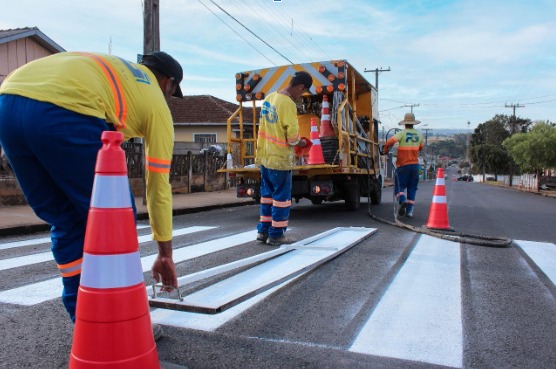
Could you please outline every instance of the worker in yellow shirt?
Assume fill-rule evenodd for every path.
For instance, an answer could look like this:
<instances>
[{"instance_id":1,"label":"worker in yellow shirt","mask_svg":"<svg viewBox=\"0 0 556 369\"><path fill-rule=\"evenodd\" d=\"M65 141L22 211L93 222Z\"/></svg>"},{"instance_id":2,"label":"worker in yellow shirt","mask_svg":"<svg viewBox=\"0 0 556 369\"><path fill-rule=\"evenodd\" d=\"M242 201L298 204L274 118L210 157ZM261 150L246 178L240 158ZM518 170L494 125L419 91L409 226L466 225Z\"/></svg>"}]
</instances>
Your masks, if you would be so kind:
<instances>
[{"instance_id":1,"label":"worker in yellow shirt","mask_svg":"<svg viewBox=\"0 0 556 369\"><path fill-rule=\"evenodd\" d=\"M93 184L97 154L102 145L100 138L103 131L116 130L123 133L125 139L140 137L145 139L147 203L154 240L158 241L158 255L152 267L153 278L164 284L177 287L177 279L172 254L172 200L169 176L174 140L173 122L167 102L172 96L183 97L179 84L183 77L182 68L174 58L163 52L154 52L143 56L139 65L113 55L79 52L63 52L33 61L12 72L0 86L0 142L29 204L37 215L51 225L52 251L61 273L64 287L62 300L71 318L75 322L75 309L80 277L85 231Z\"/></svg>"}]
</instances>

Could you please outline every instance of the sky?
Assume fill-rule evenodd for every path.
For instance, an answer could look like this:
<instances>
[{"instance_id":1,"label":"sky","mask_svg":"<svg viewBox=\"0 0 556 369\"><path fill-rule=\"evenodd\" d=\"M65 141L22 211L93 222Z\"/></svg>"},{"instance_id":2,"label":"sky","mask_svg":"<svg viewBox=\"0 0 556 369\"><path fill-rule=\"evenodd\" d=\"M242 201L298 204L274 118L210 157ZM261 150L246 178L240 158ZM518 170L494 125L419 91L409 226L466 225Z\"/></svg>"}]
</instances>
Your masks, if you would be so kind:
<instances>
[{"instance_id":1,"label":"sky","mask_svg":"<svg viewBox=\"0 0 556 369\"><path fill-rule=\"evenodd\" d=\"M160 0L160 48L175 57L184 68L183 92L187 95L210 95L235 103L235 73L257 69L290 64L345 59L374 85L375 73L364 70L391 69L378 74L379 94L379 117L384 129L395 128L406 112L413 111L423 128L436 129L473 129L499 114L513 115L514 104L516 116L527 119L556 122L556 0L353 0L331 1L301 0ZM143 51L143 4L141 0L0 0L0 29L36 27L67 51L109 52L134 62Z\"/></svg>"}]
</instances>

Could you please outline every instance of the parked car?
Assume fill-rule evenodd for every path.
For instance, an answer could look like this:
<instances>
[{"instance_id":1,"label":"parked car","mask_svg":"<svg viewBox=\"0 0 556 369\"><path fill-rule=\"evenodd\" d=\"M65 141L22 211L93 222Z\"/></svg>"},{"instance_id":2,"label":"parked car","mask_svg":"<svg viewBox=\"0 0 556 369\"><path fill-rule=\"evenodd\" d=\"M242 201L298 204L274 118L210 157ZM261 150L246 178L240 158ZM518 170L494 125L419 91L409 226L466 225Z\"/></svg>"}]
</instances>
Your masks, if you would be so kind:
<instances>
[{"instance_id":1,"label":"parked car","mask_svg":"<svg viewBox=\"0 0 556 369\"><path fill-rule=\"evenodd\" d=\"M466 175L461 176L456 180L460 181L473 182L473 176L471 175L466 174Z\"/></svg>"}]
</instances>

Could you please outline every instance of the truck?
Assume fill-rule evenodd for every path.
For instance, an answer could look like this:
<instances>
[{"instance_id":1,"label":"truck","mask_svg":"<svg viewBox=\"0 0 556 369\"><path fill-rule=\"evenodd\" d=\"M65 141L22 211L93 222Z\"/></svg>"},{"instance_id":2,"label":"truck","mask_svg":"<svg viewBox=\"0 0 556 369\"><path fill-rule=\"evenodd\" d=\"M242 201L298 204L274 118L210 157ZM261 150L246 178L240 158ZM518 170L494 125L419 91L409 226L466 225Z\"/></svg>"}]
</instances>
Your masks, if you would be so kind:
<instances>
[{"instance_id":1,"label":"truck","mask_svg":"<svg viewBox=\"0 0 556 369\"><path fill-rule=\"evenodd\" d=\"M343 200L348 210L359 209L361 197L369 197L371 204L380 204L383 182L378 134L379 130L377 91L347 60L333 60L328 61L278 66L236 73L236 96L239 106L227 121L227 166L218 172L226 173L235 184L238 197L250 197L260 201L260 172L255 163L256 150L260 103L270 93L285 88L296 71L306 71L313 77L313 86L296 102L300 136L310 138L313 143L311 150L322 150L322 159L312 163L307 157L296 157L292 172L292 198L296 203L303 198L309 199L313 204ZM311 122L317 125L318 137L311 130Z\"/></svg>"}]
</instances>

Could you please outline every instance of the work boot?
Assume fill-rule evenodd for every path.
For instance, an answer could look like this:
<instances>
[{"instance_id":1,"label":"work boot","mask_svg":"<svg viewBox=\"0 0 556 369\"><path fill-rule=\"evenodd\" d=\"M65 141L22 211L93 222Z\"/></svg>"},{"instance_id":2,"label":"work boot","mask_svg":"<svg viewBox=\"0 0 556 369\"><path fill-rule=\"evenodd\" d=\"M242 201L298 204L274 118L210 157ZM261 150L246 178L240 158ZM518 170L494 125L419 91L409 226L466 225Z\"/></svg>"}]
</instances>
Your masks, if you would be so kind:
<instances>
[{"instance_id":1,"label":"work boot","mask_svg":"<svg viewBox=\"0 0 556 369\"><path fill-rule=\"evenodd\" d=\"M290 244L296 241L292 239L285 236L286 235L281 235L283 236L276 238L268 237L267 241L265 242L269 245L274 246L279 246L285 244Z\"/></svg>"},{"instance_id":2,"label":"work boot","mask_svg":"<svg viewBox=\"0 0 556 369\"><path fill-rule=\"evenodd\" d=\"M268 234L266 233L257 233L257 235L256 240L261 242L266 243L268 238Z\"/></svg>"},{"instance_id":3,"label":"work boot","mask_svg":"<svg viewBox=\"0 0 556 369\"><path fill-rule=\"evenodd\" d=\"M163 332L162 328L159 324L153 323L151 324L154 338L155 341L158 341L163 336Z\"/></svg>"},{"instance_id":4,"label":"work boot","mask_svg":"<svg viewBox=\"0 0 556 369\"><path fill-rule=\"evenodd\" d=\"M406 209L408 205L408 203L407 202L403 202L400 206L399 210L398 211L398 216L401 216L399 217L406 215Z\"/></svg>"},{"instance_id":5,"label":"work boot","mask_svg":"<svg viewBox=\"0 0 556 369\"><path fill-rule=\"evenodd\" d=\"M413 217L413 214L414 206L411 204L407 206L406 211L406 217L411 218Z\"/></svg>"}]
</instances>

